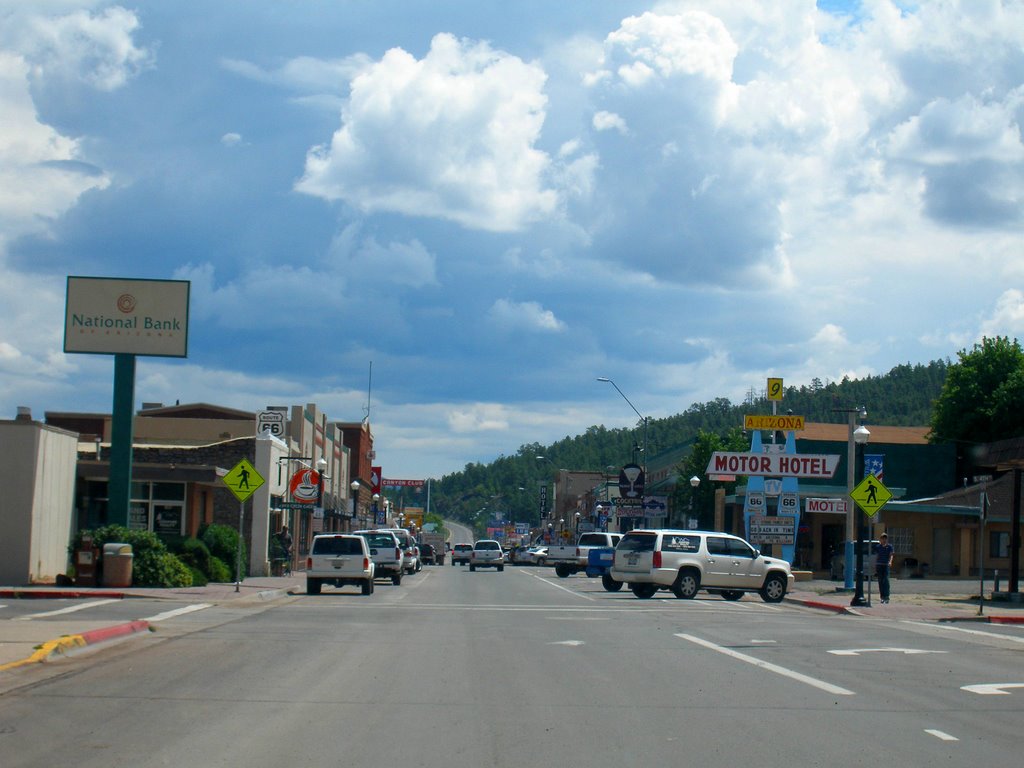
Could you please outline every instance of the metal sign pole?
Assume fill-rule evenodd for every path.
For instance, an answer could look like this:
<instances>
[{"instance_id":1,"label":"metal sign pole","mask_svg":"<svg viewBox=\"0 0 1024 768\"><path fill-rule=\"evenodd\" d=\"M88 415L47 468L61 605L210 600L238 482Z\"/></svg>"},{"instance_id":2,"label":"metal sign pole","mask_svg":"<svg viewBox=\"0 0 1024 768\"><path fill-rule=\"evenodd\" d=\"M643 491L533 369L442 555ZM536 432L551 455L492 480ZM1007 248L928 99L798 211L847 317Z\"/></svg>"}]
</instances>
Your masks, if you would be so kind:
<instances>
[{"instance_id":1,"label":"metal sign pole","mask_svg":"<svg viewBox=\"0 0 1024 768\"><path fill-rule=\"evenodd\" d=\"M245 501L240 501L239 526L239 535L236 553L236 575L235 592L240 592L242 554L242 540L244 528L244 521Z\"/></svg>"}]
</instances>

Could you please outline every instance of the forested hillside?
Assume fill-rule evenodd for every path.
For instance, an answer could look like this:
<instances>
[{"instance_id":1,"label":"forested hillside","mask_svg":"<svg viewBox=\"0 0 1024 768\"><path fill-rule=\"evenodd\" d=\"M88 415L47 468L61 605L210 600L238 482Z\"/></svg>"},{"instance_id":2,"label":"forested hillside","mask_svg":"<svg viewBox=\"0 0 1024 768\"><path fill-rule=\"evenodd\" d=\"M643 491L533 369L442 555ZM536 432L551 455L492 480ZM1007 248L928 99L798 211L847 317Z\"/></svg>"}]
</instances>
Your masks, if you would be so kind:
<instances>
[{"instance_id":1,"label":"forested hillside","mask_svg":"<svg viewBox=\"0 0 1024 768\"><path fill-rule=\"evenodd\" d=\"M581 471L601 471L610 466L617 467L638 457L645 436L641 423L636 428L608 429L603 426L591 426L581 435L567 437L547 446L537 443L522 445L513 455L501 457L488 464L471 464L433 484L431 507L444 516L471 522L482 508L510 510L512 520L537 521L537 487L540 480L550 480L559 468ZM934 361L926 365L901 365L880 376L826 383L815 378L809 385L787 387L780 409L801 415L811 422L846 423L846 414L834 413L834 409L866 405L870 424L913 426L929 425L933 406L941 391L950 364L946 361ZM683 413L662 419L651 419L647 428L650 456L691 443L701 430L724 434L729 428L741 426L744 414L772 412L764 391L751 390L743 403L734 404L725 398L694 404Z\"/></svg>"}]
</instances>

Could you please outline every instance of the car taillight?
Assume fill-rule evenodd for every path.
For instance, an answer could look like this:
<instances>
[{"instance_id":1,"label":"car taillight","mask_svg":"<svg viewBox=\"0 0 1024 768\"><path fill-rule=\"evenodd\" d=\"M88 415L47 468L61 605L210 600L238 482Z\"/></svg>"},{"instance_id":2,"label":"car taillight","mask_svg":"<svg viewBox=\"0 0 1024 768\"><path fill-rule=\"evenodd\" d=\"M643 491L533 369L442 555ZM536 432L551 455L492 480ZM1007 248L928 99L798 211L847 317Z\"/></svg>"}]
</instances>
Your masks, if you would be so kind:
<instances>
[{"instance_id":1,"label":"car taillight","mask_svg":"<svg viewBox=\"0 0 1024 768\"><path fill-rule=\"evenodd\" d=\"M654 568L662 568L662 553L659 551L654 551L652 559L652 564Z\"/></svg>"},{"instance_id":2,"label":"car taillight","mask_svg":"<svg viewBox=\"0 0 1024 768\"><path fill-rule=\"evenodd\" d=\"M307 570L311 570L313 566L313 560L311 556L307 558Z\"/></svg>"},{"instance_id":3,"label":"car taillight","mask_svg":"<svg viewBox=\"0 0 1024 768\"><path fill-rule=\"evenodd\" d=\"M576 550L576 555L577 557L581 556L581 551L579 547L577 547Z\"/></svg>"},{"instance_id":4,"label":"car taillight","mask_svg":"<svg viewBox=\"0 0 1024 768\"><path fill-rule=\"evenodd\" d=\"M364 556L363 565L363 570L369 570L370 564L369 566L370 560L370 558Z\"/></svg>"},{"instance_id":5,"label":"car taillight","mask_svg":"<svg viewBox=\"0 0 1024 768\"><path fill-rule=\"evenodd\" d=\"M401 560L402 556L400 548L396 547L395 552L395 559L397 560Z\"/></svg>"}]
</instances>

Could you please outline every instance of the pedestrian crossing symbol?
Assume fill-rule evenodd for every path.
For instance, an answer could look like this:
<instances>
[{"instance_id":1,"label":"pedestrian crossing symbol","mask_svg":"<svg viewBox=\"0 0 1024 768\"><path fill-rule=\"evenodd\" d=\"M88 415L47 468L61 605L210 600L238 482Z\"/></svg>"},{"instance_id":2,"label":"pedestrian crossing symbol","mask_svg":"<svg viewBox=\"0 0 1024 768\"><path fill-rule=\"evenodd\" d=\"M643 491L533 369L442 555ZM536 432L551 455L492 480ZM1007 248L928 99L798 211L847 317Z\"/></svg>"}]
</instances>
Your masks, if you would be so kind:
<instances>
[{"instance_id":1,"label":"pedestrian crossing symbol","mask_svg":"<svg viewBox=\"0 0 1024 768\"><path fill-rule=\"evenodd\" d=\"M851 498L869 517L873 517L888 501L892 499L892 494L886 486L873 474L869 474L851 491Z\"/></svg>"},{"instance_id":2,"label":"pedestrian crossing symbol","mask_svg":"<svg viewBox=\"0 0 1024 768\"><path fill-rule=\"evenodd\" d=\"M242 458L237 465L223 477L223 481L240 502L244 502L260 487L266 482L247 459Z\"/></svg>"}]
</instances>

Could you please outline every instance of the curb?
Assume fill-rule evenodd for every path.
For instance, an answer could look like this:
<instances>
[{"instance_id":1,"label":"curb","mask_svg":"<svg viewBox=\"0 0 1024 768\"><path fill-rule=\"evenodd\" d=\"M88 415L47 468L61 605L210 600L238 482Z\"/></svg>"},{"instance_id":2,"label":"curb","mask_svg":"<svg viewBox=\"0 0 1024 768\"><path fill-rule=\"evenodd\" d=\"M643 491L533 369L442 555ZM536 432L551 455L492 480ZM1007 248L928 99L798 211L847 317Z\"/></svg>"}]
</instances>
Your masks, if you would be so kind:
<instances>
[{"instance_id":1,"label":"curb","mask_svg":"<svg viewBox=\"0 0 1024 768\"><path fill-rule=\"evenodd\" d=\"M21 599L67 599L90 598L106 598L123 599L127 595L122 591L113 591L91 590L87 591L77 590L45 590L23 589L0 589L0 598Z\"/></svg>"},{"instance_id":2,"label":"curb","mask_svg":"<svg viewBox=\"0 0 1024 768\"><path fill-rule=\"evenodd\" d=\"M823 601L818 601L787 597L785 601L806 607L830 611L837 614L854 614L845 606L839 605Z\"/></svg>"},{"instance_id":3,"label":"curb","mask_svg":"<svg viewBox=\"0 0 1024 768\"><path fill-rule=\"evenodd\" d=\"M48 662L53 656L65 656L79 649L150 630L150 622L138 620L118 625L89 631L79 634L67 635L55 640L48 641L39 646L31 656L22 660L0 665L0 671L12 669L31 664Z\"/></svg>"}]
</instances>

